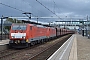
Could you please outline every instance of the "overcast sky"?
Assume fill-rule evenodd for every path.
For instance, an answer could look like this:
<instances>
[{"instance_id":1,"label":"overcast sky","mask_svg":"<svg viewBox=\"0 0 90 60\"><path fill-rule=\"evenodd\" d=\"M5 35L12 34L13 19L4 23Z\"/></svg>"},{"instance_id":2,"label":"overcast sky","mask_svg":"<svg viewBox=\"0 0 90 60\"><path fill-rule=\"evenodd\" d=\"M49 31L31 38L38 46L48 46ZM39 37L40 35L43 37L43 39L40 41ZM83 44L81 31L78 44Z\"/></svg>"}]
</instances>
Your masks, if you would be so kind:
<instances>
[{"instance_id":1,"label":"overcast sky","mask_svg":"<svg viewBox=\"0 0 90 60\"><path fill-rule=\"evenodd\" d=\"M26 16L22 14L24 12L22 11L27 12L31 12L32 14L32 16L37 16L41 17L45 16L43 17L48 16L46 17L53 16L57 16L55 17L59 16L60 17L65 16L69 17L67 16L79 16L86 17L87 15L90 16L90 0L39 0L35 1L37 0L0 0L0 18L2 15L7 16ZM4 6L7 5L11 7ZM40 5L42 4L45 6ZM39 1L40 2L36 2L38 1ZM12 7L14 8L9 8ZM6 5L3 5L4 4ZM15 8L17 9L14 9ZM56 14L53 14L54 13Z\"/></svg>"}]
</instances>

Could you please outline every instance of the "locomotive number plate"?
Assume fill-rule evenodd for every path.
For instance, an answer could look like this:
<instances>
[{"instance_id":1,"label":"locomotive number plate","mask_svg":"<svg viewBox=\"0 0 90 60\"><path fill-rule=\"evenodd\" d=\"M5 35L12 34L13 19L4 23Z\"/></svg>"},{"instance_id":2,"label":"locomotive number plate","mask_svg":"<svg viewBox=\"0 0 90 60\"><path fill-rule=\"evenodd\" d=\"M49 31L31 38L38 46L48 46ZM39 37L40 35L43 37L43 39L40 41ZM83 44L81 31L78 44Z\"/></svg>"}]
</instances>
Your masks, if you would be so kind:
<instances>
[{"instance_id":1,"label":"locomotive number plate","mask_svg":"<svg viewBox=\"0 0 90 60\"><path fill-rule=\"evenodd\" d=\"M22 36L15 36L15 38L22 38Z\"/></svg>"}]
</instances>

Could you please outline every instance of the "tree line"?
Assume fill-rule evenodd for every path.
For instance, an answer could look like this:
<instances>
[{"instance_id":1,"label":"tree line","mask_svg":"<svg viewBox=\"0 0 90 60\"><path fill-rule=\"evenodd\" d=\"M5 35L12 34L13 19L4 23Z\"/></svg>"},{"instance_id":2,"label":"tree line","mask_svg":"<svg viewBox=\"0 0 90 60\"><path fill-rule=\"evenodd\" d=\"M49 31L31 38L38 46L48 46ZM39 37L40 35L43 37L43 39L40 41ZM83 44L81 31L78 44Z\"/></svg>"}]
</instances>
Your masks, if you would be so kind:
<instances>
[{"instance_id":1,"label":"tree line","mask_svg":"<svg viewBox=\"0 0 90 60\"><path fill-rule=\"evenodd\" d=\"M22 23L22 21L20 20L9 18L8 18L3 22L6 23L4 22L8 23L6 22L11 23ZM9 31L11 26L4 26L5 29Z\"/></svg>"}]
</instances>

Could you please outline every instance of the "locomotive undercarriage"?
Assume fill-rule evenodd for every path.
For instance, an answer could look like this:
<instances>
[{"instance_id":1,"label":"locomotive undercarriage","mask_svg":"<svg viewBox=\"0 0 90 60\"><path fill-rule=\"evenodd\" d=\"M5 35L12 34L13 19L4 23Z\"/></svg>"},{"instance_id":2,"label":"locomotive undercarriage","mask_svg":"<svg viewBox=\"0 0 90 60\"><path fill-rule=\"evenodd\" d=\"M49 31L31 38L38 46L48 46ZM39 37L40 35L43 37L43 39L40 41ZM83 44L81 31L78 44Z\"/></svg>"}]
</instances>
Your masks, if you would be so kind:
<instances>
[{"instance_id":1,"label":"locomotive undercarriage","mask_svg":"<svg viewBox=\"0 0 90 60\"><path fill-rule=\"evenodd\" d=\"M9 44L10 47L19 48L23 48L28 47L28 43L24 40L11 40L10 39Z\"/></svg>"}]
</instances>

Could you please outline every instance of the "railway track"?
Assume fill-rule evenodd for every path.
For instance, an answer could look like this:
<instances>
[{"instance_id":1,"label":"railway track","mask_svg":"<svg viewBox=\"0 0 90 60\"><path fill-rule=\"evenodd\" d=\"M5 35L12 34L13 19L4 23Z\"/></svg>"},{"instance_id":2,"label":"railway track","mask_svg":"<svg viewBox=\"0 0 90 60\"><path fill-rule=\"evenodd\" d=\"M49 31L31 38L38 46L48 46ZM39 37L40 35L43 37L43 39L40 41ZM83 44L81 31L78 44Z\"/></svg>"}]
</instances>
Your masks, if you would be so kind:
<instances>
[{"instance_id":1,"label":"railway track","mask_svg":"<svg viewBox=\"0 0 90 60\"><path fill-rule=\"evenodd\" d=\"M69 36L64 39L51 46L46 49L42 51L36 55L28 59L29 60L47 60L59 47L60 49L60 46L71 36Z\"/></svg>"},{"instance_id":2,"label":"railway track","mask_svg":"<svg viewBox=\"0 0 90 60\"><path fill-rule=\"evenodd\" d=\"M6 57L11 55L11 56L16 53L20 51L20 50L8 49L6 50L0 51L0 60L1 60Z\"/></svg>"},{"instance_id":3,"label":"railway track","mask_svg":"<svg viewBox=\"0 0 90 60\"><path fill-rule=\"evenodd\" d=\"M58 39L55 39L55 40L50 41L40 45L40 44L25 49L21 49L21 50L14 50L14 49L13 50L10 49L10 50L6 50L6 52L4 51L4 52L0 52L0 60L43 60L46 59L54 52L67 40L67 38L69 38L71 35L67 35ZM59 46L59 47L56 47L56 46ZM54 47L54 48L51 48ZM57 49L55 50L55 49ZM48 51L46 52L46 51ZM43 57L41 58L41 57ZM60 45L59 44L60 44ZM50 50L51 50L51 51ZM50 53L49 53L50 52Z\"/></svg>"}]
</instances>

